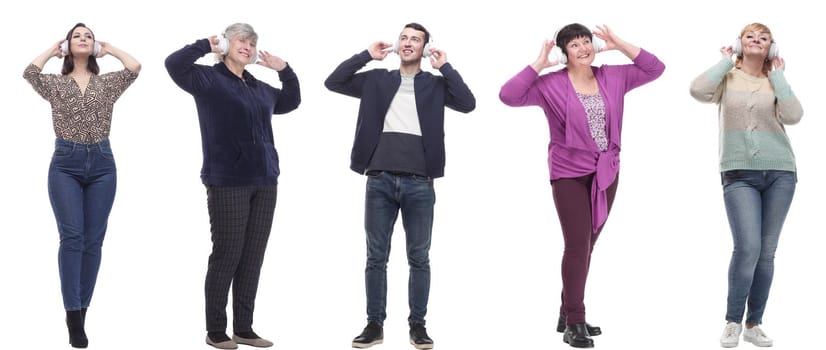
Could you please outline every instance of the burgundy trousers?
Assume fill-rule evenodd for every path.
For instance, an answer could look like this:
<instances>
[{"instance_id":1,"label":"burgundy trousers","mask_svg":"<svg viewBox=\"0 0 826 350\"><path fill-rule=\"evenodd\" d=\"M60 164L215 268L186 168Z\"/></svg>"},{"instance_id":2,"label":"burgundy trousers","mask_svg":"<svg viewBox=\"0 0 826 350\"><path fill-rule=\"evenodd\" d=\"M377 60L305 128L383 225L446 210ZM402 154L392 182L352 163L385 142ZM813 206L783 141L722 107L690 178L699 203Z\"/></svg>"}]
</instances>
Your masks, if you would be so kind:
<instances>
[{"instance_id":1,"label":"burgundy trousers","mask_svg":"<svg viewBox=\"0 0 826 350\"><path fill-rule=\"evenodd\" d=\"M566 324L571 325L586 322L585 314L584 293L593 249L602 227L596 233L592 233L591 192L591 187L594 180L594 173L585 176L574 178L564 178L551 181L554 201L564 239L564 252L561 265L562 282L563 286L562 292L560 314L566 317ZM608 209L609 215L615 197L619 176L607 190Z\"/></svg>"}]
</instances>

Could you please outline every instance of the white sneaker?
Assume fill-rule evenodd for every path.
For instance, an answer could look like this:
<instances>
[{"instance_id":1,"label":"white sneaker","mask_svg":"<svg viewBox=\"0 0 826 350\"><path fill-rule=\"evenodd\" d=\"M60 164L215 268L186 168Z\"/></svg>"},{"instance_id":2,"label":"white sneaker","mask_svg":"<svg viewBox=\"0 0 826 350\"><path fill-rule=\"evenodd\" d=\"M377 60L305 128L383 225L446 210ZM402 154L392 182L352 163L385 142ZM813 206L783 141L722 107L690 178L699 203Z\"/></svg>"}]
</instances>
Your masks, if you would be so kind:
<instances>
[{"instance_id":1,"label":"white sneaker","mask_svg":"<svg viewBox=\"0 0 826 350\"><path fill-rule=\"evenodd\" d=\"M743 339L759 347L772 347L773 343L772 339L768 337L765 333L759 326L760 325L756 325L751 328L746 328L743 334Z\"/></svg>"},{"instance_id":2,"label":"white sneaker","mask_svg":"<svg viewBox=\"0 0 826 350\"><path fill-rule=\"evenodd\" d=\"M731 348L737 346L739 342L739 338L742 331L742 326L740 323L728 322L720 339L720 343L722 347L727 348Z\"/></svg>"}]
</instances>

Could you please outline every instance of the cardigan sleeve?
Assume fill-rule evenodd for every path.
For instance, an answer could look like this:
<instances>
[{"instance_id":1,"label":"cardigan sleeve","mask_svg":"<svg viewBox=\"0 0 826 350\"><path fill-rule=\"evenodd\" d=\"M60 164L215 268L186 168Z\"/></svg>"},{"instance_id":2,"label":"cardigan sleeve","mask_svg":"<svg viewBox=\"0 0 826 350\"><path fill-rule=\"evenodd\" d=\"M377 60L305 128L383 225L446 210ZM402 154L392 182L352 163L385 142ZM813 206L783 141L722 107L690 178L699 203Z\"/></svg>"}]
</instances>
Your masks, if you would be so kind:
<instances>
[{"instance_id":1,"label":"cardigan sleeve","mask_svg":"<svg viewBox=\"0 0 826 350\"><path fill-rule=\"evenodd\" d=\"M725 84L724 79L726 75L734 66L733 62L728 58L724 58L694 79L690 86L690 95L700 102L711 103L719 103L721 98L722 92L725 88Z\"/></svg>"},{"instance_id":2,"label":"cardigan sleeve","mask_svg":"<svg viewBox=\"0 0 826 350\"><path fill-rule=\"evenodd\" d=\"M514 107L527 106L538 106L542 104L544 99L540 90L536 85L540 81L538 73L530 66L526 67L509 80L501 87L499 95L500 100L506 105Z\"/></svg>"},{"instance_id":3,"label":"cardigan sleeve","mask_svg":"<svg viewBox=\"0 0 826 350\"><path fill-rule=\"evenodd\" d=\"M625 91L629 91L637 87L641 86L654 80L661 76L665 69L665 64L654 55L644 49L641 49L640 53L633 61L633 65L625 65L619 66L625 70Z\"/></svg>"},{"instance_id":4,"label":"cardigan sleeve","mask_svg":"<svg viewBox=\"0 0 826 350\"><path fill-rule=\"evenodd\" d=\"M786 80L782 70L777 70L770 72L768 76L774 90L777 102L776 105L776 114L780 122L787 125L792 125L798 123L801 119L803 114L803 110L800 102L794 94Z\"/></svg>"}]
</instances>

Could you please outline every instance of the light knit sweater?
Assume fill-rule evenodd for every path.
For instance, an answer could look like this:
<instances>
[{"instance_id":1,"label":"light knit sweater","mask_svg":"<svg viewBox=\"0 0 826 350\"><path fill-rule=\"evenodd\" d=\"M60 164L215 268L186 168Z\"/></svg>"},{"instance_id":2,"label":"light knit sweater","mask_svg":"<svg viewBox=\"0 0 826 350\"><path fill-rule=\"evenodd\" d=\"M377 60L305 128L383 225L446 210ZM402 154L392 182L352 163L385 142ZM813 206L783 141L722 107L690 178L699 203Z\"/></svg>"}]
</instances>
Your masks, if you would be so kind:
<instances>
[{"instance_id":1,"label":"light knit sweater","mask_svg":"<svg viewBox=\"0 0 826 350\"><path fill-rule=\"evenodd\" d=\"M690 89L691 95L700 102L719 104L719 168L721 172L731 170L773 170L796 171L795 157L784 126L796 124L801 120L803 113L802 106L793 93L781 70L775 70L769 73L768 77L754 77L734 68L733 62L729 58L724 58L692 81Z\"/></svg>"}]
</instances>

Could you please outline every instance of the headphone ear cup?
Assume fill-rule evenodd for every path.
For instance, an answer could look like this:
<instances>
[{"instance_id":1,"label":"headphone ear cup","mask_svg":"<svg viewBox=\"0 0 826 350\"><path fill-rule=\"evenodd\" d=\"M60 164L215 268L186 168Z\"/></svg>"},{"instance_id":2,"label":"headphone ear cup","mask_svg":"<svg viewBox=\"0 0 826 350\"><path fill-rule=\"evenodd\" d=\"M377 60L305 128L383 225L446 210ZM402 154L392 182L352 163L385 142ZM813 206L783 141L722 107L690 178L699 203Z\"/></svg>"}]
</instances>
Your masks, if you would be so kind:
<instances>
[{"instance_id":1,"label":"headphone ear cup","mask_svg":"<svg viewBox=\"0 0 826 350\"><path fill-rule=\"evenodd\" d=\"M97 56L99 53L101 49L101 47L100 45L96 40L93 47L93 51L92 56Z\"/></svg>"},{"instance_id":2,"label":"headphone ear cup","mask_svg":"<svg viewBox=\"0 0 826 350\"><path fill-rule=\"evenodd\" d=\"M68 55L69 51L69 44L68 40L64 40L61 45L60 48L61 51L64 56Z\"/></svg>"},{"instance_id":3,"label":"headphone ear cup","mask_svg":"<svg viewBox=\"0 0 826 350\"><path fill-rule=\"evenodd\" d=\"M592 42L592 46L594 50L595 53L599 53L606 45L605 41L595 36L591 36L593 37Z\"/></svg>"},{"instance_id":4,"label":"headphone ear cup","mask_svg":"<svg viewBox=\"0 0 826 350\"><path fill-rule=\"evenodd\" d=\"M394 42L392 49L394 53L398 54L399 52L399 39L396 39Z\"/></svg>"},{"instance_id":5,"label":"headphone ear cup","mask_svg":"<svg viewBox=\"0 0 826 350\"><path fill-rule=\"evenodd\" d=\"M558 46L554 46L551 50L549 55L551 61L555 61L559 63L560 64L567 64L567 57Z\"/></svg>"},{"instance_id":6,"label":"headphone ear cup","mask_svg":"<svg viewBox=\"0 0 826 350\"><path fill-rule=\"evenodd\" d=\"M732 45L732 49L735 55L739 57L740 56L742 56L742 43L740 38L737 38Z\"/></svg>"},{"instance_id":7,"label":"headphone ear cup","mask_svg":"<svg viewBox=\"0 0 826 350\"><path fill-rule=\"evenodd\" d=\"M219 37L219 41L218 45L217 45L220 50L222 55L226 55L228 52L229 46L229 42L227 38L222 35L222 36Z\"/></svg>"},{"instance_id":8,"label":"headphone ear cup","mask_svg":"<svg viewBox=\"0 0 826 350\"><path fill-rule=\"evenodd\" d=\"M767 57L767 59L771 61L772 60L778 55L779 51L779 49L776 43L774 42L772 42Z\"/></svg>"},{"instance_id":9,"label":"headphone ear cup","mask_svg":"<svg viewBox=\"0 0 826 350\"><path fill-rule=\"evenodd\" d=\"M422 55L424 58L427 58L431 56L430 47L431 49L431 45L432 44L428 43L424 46L423 50Z\"/></svg>"}]
</instances>

